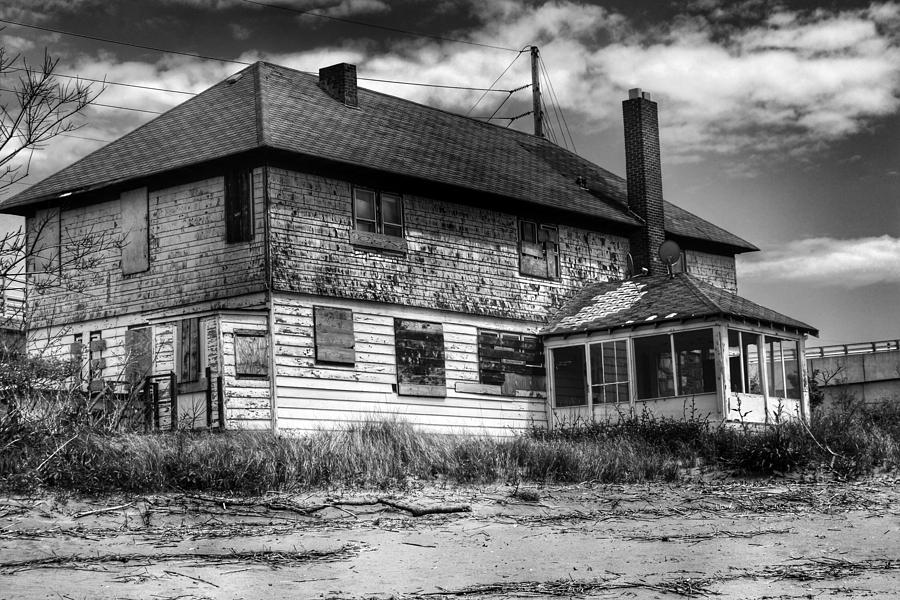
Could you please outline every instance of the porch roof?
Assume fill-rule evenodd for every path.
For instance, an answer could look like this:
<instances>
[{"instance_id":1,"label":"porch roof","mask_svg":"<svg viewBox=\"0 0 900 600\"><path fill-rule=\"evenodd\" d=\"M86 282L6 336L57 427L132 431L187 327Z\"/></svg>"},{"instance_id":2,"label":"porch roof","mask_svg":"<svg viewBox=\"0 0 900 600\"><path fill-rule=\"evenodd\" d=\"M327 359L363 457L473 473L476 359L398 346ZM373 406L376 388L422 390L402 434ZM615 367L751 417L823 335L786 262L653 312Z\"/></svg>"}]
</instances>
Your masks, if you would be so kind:
<instances>
[{"instance_id":1,"label":"porch roof","mask_svg":"<svg viewBox=\"0 0 900 600\"><path fill-rule=\"evenodd\" d=\"M722 318L739 322L748 322L818 336L818 330L807 324L757 304L737 295L709 284L689 274L682 273L671 276L640 277L619 281L589 283L561 308L548 324L539 332L545 336L642 327L705 318Z\"/></svg>"}]
</instances>

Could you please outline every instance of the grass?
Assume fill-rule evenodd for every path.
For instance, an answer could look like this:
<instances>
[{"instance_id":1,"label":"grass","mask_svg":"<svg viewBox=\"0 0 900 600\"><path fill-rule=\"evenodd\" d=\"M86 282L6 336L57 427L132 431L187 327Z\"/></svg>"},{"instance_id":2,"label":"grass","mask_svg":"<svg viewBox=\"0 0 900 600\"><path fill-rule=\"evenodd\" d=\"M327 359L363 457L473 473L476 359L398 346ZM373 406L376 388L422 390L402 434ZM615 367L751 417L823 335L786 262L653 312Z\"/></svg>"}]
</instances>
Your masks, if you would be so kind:
<instances>
[{"instance_id":1,"label":"grass","mask_svg":"<svg viewBox=\"0 0 900 600\"><path fill-rule=\"evenodd\" d=\"M739 427L718 427L696 417L662 419L646 414L616 422L594 422L550 430L536 429L504 439L467 435L440 435L423 432L400 420L373 420L301 437L249 431L214 433L173 432L150 434L104 432L88 428L70 430L0 427L0 486L13 489L57 488L86 493L114 491L218 490L247 494L338 486L399 489L412 480L443 480L462 483L517 482L545 483L677 481L684 466L711 465L746 474L784 473L817 466L828 468L839 477L849 478L900 466L900 408L895 404L874 407L853 404L815 415L809 427L790 421L757 431Z\"/></svg>"}]
</instances>

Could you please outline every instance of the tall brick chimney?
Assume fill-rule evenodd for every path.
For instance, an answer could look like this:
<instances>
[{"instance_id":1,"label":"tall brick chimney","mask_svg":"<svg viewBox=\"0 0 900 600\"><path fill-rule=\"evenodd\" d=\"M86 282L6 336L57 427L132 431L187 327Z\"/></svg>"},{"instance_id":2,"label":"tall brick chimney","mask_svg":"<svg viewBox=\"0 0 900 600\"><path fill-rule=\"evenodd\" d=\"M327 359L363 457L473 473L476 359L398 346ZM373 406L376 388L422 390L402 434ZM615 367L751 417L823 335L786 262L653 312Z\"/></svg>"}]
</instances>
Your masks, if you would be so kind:
<instances>
[{"instance_id":1,"label":"tall brick chimney","mask_svg":"<svg viewBox=\"0 0 900 600\"><path fill-rule=\"evenodd\" d=\"M330 96L348 106L353 107L358 107L357 90L357 81L356 66L352 64L342 63L319 69L319 84Z\"/></svg>"},{"instance_id":2,"label":"tall brick chimney","mask_svg":"<svg viewBox=\"0 0 900 600\"><path fill-rule=\"evenodd\" d=\"M657 103L652 101L649 94L636 88L629 90L629 98L623 102L628 207L631 211L644 220L644 226L630 237L631 254L638 274L643 267L648 270L650 275L664 275L668 271L658 256L659 247L665 239L660 150L657 108Z\"/></svg>"}]
</instances>

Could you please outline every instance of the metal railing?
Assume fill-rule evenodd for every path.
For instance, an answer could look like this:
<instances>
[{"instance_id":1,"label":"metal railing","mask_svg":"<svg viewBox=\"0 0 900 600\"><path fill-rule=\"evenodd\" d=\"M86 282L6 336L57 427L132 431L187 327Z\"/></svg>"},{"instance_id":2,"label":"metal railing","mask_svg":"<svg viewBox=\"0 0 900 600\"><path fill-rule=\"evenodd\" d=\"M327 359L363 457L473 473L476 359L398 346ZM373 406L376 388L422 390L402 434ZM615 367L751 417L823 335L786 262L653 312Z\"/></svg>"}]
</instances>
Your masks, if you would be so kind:
<instances>
[{"instance_id":1,"label":"metal railing","mask_svg":"<svg viewBox=\"0 0 900 600\"><path fill-rule=\"evenodd\" d=\"M881 341L864 342L816 347L806 347L806 359L861 354L865 354L881 352L900 351L900 340L885 340Z\"/></svg>"}]
</instances>

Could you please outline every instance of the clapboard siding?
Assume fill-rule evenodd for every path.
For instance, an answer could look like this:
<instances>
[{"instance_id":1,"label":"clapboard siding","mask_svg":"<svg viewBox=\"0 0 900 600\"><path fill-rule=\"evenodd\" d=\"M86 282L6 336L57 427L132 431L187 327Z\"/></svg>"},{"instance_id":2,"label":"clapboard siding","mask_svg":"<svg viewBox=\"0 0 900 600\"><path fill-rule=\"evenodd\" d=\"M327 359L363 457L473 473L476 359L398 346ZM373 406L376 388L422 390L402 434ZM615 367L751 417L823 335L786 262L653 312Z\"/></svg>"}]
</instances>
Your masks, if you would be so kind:
<instances>
[{"instance_id":1,"label":"clapboard siding","mask_svg":"<svg viewBox=\"0 0 900 600\"><path fill-rule=\"evenodd\" d=\"M273 285L276 290L498 317L532 321L544 319L587 280L618 278L624 274L628 238L566 225L559 225L560 257L560 279L554 281L519 274L518 215L485 208L478 208L404 193L403 189L385 190L403 194L406 253L399 254L366 249L352 244L351 182L271 167L269 173L271 258Z\"/></svg>"},{"instance_id":2,"label":"clapboard siding","mask_svg":"<svg viewBox=\"0 0 900 600\"><path fill-rule=\"evenodd\" d=\"M354 301L342 304L339 300L276 293L274 297L274 326L278 423L280 430L310 430L330 428L381 416L397 416L431 430L503 434L545 422L545 400L541 397L529 398L456 392L457 382L478 382L477 333L479 325L505 331L534 332L535 324L495 320L483 317L478 320L466 315L424 310L411 311L403 307ZM397 395L394 317L442 324L444 334L446 383L446 397L426 397ZM356 361L354 365L317 364L313 351L313 306L323 304L353 310Z\"/></svg>"},{"instance_id":3,"label":"clapboard siding","mask_svg":"<svg viewBox=\"0 0 900 600\"><path fill-rule=\"evenodd\" d=\"M43 327L182 306L200 302L237 296L264 289L265 275L264 194L263 169L257 168L254 174L254 198L257 223L255 235L252 242L226 244L224 209L224 176L149 191L149 270L124 276L121 264L122 251L115 242L122 237L123 216L119 197L73 207L64 207L60 214L63 264L72 248L88 236L102 234L106 236L106 250L92 253L90 259L97 262L95 269L84 269L72 264L63 274L66 284L29 297L32 327ZM29 234L35 226L36 217L27 219Z\"/></svg>"}]
</instances>

